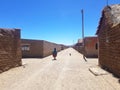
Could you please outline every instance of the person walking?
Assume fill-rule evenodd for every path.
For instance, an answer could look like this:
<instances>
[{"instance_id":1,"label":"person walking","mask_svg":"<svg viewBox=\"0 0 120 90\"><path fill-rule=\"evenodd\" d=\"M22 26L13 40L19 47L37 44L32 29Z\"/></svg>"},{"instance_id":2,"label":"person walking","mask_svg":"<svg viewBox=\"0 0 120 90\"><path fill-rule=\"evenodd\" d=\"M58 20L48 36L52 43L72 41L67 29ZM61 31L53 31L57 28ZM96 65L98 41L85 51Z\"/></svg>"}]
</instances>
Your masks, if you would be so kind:
<instances>
[{"instance_id":1,"label":"person walking","mask_svg":"<svg viewBox=\"0 0 120 90\"><path fill-rule=\"evenodd\" d=\"M52 53L52 54L54 58L54 60L56 60L57 52L56 48L55 47Z\"/></svg>"}]
</instances>

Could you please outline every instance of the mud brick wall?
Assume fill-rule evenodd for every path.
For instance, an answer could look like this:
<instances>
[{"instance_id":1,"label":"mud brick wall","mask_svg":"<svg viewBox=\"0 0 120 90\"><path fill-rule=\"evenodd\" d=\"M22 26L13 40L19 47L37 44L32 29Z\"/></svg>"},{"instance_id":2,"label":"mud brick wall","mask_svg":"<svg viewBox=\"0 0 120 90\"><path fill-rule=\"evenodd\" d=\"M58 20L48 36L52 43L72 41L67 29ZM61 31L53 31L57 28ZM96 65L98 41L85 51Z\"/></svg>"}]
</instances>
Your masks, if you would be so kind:
<instances>
[{"instance_id":1,"label":"mud brick wall","mask_svg":"<svg viewBox=\"0 0 120 90\"><path fill-rule=\"evenodd\" d=\"M29 49L30 50L22 50L22 57L25 58L33 58L37 57L35 58L39 57L43 57L43 41L41 40L32 40L26 39L22 39L21 42L21 47L25 45L26 46L27 45Z\"/></svg>"},{"instance_id":2,"label":"mud brick wall","mask_svg":"<svg viewBox=\"0 0 120 90\"><path fill-rule=\"evenodd\" d=\"M73 48L82 54L84 54L84 50L83 46L73 46Z\"/></svg>"},{"instance_id":3,"label":"mud brick wall","mask_svg":"<svg viewBox=\"0 0 120 90\"><path fill-rule=\"evenodd\" d=\"M22 41L21 46L21 47L25 46L29 47L29 50L22 50L22 57L25 58L42 58L52 54L52 51L55 47L57 50L58 51L62 50L60 49L65 49L66 47L62 45L57 44L42 40L35 40L25 39L20 40Z\"/></svg>"},{"instance_id":4,"label":"mud brick wall","mask_svg":"<svg viewBox=\"0 0 120 90\"><path fill-rule=\"evenodd\" d=\"M96 37L86 37L84 38L85 44L85 56L89 58L97 58L98 56L98 46L97 48L98 44L97 46L98 42L98 38Z\"/></svg>"},{"instance_id":5,"label":"mud brick wall","mask_svg":"<svg viewBox=\"0 0 120 90\"><path fill-rule=\"evenodd\" d=\"M2 72L14 67L22 65L21 58L21 53L20 42L21 44L20 39L20 29L4 29L0 28L0 72Z\"/></svg>"},{"instance_id":6,"label":"mud brick wall","mask_svg":"<svg viewBox=\"0 0 120 90\"><path fill-rule=\"evenodd\" d=\"M100 30L98 35L99 39L99 63L101 66L102 67L107 69L112 72L119 77L120 77L120 24L113 27L110 27L103 30Z\"/></svg>"},{"instance_id":7,"label":"mud brick wall","mask_svg":"<svg viewBox=\"0 0 120 90\"><path fill-rule=\"evenodd\" d=\"M53 49L56 48L58 52L62 50L62 48L63 50L62 45L57 44L45 41L43 43L43 57L47 56L52 54Z\"/></svg>"}]
</instances>

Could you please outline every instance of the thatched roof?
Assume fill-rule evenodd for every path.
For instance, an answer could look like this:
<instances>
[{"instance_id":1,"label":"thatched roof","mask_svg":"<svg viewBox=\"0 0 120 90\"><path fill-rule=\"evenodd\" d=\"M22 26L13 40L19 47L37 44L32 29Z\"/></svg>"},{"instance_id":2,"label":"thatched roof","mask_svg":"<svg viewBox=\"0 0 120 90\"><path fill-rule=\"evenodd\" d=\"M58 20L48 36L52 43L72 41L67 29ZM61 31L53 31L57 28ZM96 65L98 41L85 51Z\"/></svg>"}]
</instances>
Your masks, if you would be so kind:
<instances>
[{"instance_id":1,"label":"thatched roof","mask_svg":"<svg viewBox=\"0 0 120 90\"><path fill-rule=\"evenodd\" d=\"M115 26L119 24L120 24L120 4L117 4L113 5L107 6L103 9L102 14L102 16L99 23L98 29L96 33L97 35L101 29L102 31L102 28L109 27L107 26L111 27Z\"/></svg>"}]
</instances>

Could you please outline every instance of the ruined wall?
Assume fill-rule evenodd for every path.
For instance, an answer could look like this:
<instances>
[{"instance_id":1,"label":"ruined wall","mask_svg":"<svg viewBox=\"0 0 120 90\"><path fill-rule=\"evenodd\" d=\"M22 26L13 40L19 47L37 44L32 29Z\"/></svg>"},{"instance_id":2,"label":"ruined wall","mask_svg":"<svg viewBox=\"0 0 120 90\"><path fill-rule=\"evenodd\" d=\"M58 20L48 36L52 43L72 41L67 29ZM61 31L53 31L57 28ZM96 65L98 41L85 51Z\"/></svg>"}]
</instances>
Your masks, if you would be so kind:
<instances>
[{"instance_id":1,"label":"ruined wall","mask_svg":"<svg viewBox=\"0 0 120 90\"><path fill-rule=\"evenodd\" d=\"M102 67L107 69L112 72L116 75L120 77L120 24L113 27L105 28L103 29L105 30L100 30L98 35L99 39L99 63L101 66Z\"/></svg>"},{"instance_id":2,"label":"ruined wall","mask_svg":"<svg viewBox=\"0 0 120 90\"><path fill-rule=\"evenodd\" d=\"M0 72L2 72L14 67L22 65L21 59L21 55L20 40L20 29L6 29L0 28Z\"/></svg>"}]
</instances>

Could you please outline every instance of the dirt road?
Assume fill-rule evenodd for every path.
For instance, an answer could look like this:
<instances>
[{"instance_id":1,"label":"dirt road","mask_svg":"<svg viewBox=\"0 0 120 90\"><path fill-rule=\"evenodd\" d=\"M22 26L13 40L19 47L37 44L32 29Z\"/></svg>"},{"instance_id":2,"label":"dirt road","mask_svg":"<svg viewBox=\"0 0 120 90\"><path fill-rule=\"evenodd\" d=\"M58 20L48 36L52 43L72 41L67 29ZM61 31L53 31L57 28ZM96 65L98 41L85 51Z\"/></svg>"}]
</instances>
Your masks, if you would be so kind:
<instances>
[{"instance_id":1,"label":"dirt road","mask_svg":"<svg viewBox=\"0 0 120 90\"><path fill-rule=\"evenodd\" d=\"M69 48L58 53L58 55L57 60L51 60L53 59L52 56L47 57L42 59L23 59L23 66L12 69L1 74L0 75L0 90L120 90L120 83L119 83L117 78L114 77L110 74L98 76L93 75L88 69L92 66L96 66L97 64L97 59L88 59L88 62L85 62L82 57L82 55L78 53L78 52L71 48ZM71 56L68 54L71 53Z\"/></svg>"}]
</instances>

